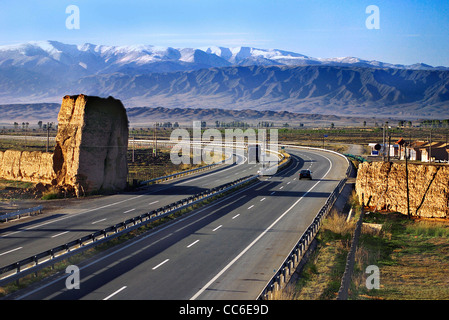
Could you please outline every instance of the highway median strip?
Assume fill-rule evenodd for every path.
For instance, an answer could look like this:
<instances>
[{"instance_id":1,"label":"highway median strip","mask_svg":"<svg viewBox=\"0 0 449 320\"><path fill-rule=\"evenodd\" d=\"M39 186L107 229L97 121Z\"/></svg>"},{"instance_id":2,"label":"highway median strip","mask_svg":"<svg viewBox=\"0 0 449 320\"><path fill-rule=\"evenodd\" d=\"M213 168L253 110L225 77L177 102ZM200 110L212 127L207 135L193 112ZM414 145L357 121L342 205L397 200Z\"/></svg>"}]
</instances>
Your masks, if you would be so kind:
<instances>
[{"instance_id":1,"label":"highway median strip","mask_svg":"<svg viewBox=\"0 0 449 320\"><path fill-rule=\"evenodd\" d=\"M140 235L153 229L162 224L170 221L180 216L195 210L250 184L258 181L257 176L247 176L232 182L177 202L171 205L162 207L126 221L96 232L79 240L72 241L71 243L48 250L42 253L7 266L0 268L0 275L4 275L0 281L0 295L10 293L25 287L29 284L35 282L64 270L67 265L79 263L103 251ZM19 285L19 279L23 280ZM41 275L37 276L38 270Z\"/></svg>"},{"instance_id":2,"label":"highway median strip","mask_svg":"<svg viewBox=\"0 0 449 320\"><path fill-rule=\"evenodd\" d=\"M68 265L79 264L101 252L138 236L178 217L209 204L214 201L258 181L258 176L250 175L218 187L146 213L85 236L78 239L9 265L0 268L0 297L5 295L63 271ZM291 161L283 161L278 166L278 172L286 168Z\"/></svg>"}]
</instances>

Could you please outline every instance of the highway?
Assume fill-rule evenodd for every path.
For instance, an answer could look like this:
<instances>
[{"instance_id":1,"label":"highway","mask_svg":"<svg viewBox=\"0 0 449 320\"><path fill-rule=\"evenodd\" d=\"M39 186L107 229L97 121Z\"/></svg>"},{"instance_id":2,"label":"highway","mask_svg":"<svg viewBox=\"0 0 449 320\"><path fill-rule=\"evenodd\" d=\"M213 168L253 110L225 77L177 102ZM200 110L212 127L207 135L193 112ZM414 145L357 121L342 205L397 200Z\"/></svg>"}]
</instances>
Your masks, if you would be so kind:
<instances>
[{"instance_id":1,"label":"highway","mask_svg":"<svg viewBox=\"0 0 449 320\"><path fill-rule=\"evenodd\" d=\"M246 163L244 158L237 156L233 165L220 165L215 168L185 177L150 186L146 189L135 193L126 193L92 199L82 199L51 214L44 214L30 220L14 221L10 224L2 225L0 231L0 267L7 265L79 238L128 219L175 202L214 187L233 181L241 177L257 173L258 165L254 164L250 165Z\"/></svg>"},{"instance_id":2,"label":"highway","mask_svg":"<svg viewBox=\"0 0 449 320\"><path fill-rule=\"evenodd\" d=\"M293 156L291 165L273 177L261 177L259 181L211 204L182 217L108 251L85 264L80 265L80 289L66 289L65 284L66 275L41 285L37 288L23 293L15 298L37 300L52 299L125 300L129 299L188 300L256 299L291 250L339 182L345 175L348 163L343 157L323 151L302 149L286 149ZM304 167L312 170L313 180L298 180L298 171ZM240 165L235 170L256 169L248 165ZM138 199L131 199L126 208L134 207ZM97 212L91 218L98 219ZM235 172L230 168L228 175Z\"/></svg>"}]
</instances>

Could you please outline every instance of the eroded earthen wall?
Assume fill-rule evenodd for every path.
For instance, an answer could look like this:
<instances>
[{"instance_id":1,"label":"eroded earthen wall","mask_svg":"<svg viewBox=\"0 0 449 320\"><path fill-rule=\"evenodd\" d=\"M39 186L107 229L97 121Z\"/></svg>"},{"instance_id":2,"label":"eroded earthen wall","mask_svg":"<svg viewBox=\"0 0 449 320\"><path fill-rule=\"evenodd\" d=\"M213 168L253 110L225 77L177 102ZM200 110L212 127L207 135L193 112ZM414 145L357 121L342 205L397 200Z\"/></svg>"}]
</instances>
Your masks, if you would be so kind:
<instances>
[{"instance_id":1,"label":"eroded earthen wall","mask_svg":"<svg viewBox=\"0 0 449 320\"><path fill-rule=\"evenodd\" d=\"M53 154L34 151L35 152L11 150L7 150L3 152L0 151L0 177L11 180L17 180L31 182L41 182L47 184L51 184L53 180L56 176L53 170Z\"/></svg>"},{"instance_id":2,"label":"eroded earthen wall","mask_svg":"<svg viewBox=\"0 0 449 320\"><path fill-rule=\"evenodd\" d=\"M128 121L126 111L120 100L81 95L64 97L58 117L58 129L54 154L48 153L8 150L0 153L0 178L56 185L66 188L73 188L78 195L87 192L98 190L120 190L126 188L128 171L127 162L128 134Z\"/></svg>"},{"instance_id":3,"label":"eroded earthen wall","mask_svg":"<svg viewBox=\"0 0 449 320\"><path fill-rule=\"evenodd\" d=\"M126 187L127 175L128 121L125 108L121 102L111 97L106 99L92 96L78 95L78 96L65 96L58 117L58 130L53 161L53 165L58 185L71 185L83 191L98 190L118 190Z\"/></svg>"},{"instance_id":4,"label":"eroded earthen wall","mask_svg":"<svg viewBox=\"0 0 449 320\"><path fill-rule=\"evenodd\" d=\"M371 197L369 205L374 207L379 210L383 209L400 212L404 214L408 213L406 167L405 163L371 162L359 165L356 184L356 191L360 202L366 205ZM431 218L449 218L449 166L445 166L418 164L408 164L409 205L411 214L415 216Z\"/></svg>"}]
</instances>

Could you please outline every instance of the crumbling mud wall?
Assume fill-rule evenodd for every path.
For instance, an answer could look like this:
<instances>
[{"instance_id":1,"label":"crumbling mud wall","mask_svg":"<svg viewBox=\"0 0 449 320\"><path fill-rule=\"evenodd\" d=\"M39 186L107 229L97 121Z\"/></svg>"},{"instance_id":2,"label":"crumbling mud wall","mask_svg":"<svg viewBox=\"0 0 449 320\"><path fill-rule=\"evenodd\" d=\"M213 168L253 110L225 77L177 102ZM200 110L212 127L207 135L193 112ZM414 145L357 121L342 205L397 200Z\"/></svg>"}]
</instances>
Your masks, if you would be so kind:
<instances>
[{"instance_id":1,"label":"crumbling mud wall","mask_svg":"<svg viewBox=\"0 0 449 320\"><path fill-rule=\"evenodd\" d=\"M370 163L366 162L359 165L356 183L356 190L360 203L366 205L371 197L369 205L379 210L386 210L400 212L407 215L407 190L406 167L405 163L374 162ZM412 216L431 218L449 218L449 166L417 164L408 164L409 207Z\"/></svg>"},{"instance_id":2,"label":"crumbling mud wall","mask_svg":"<svg viewBox=\"0 0 449 320\"><path fill-rule=\"evenodd\" d=\"M64 96L58 118L58 129L54 154L46 153L8 150L0 153L0 178L43 183L62 187L68 190L72 190L78 195L88 192L99 190L120 190L126 187L128 170L127 163L128 133L128 120L126 111L121 101L110 97L106 99L92 96L78 95L76 96Z\"/></svg>"},{"instance_id":3,"label":"crumbling mud wall","mask_svg":"<svg viewBox=\"0 0 449 320\"><path fill-rule=\"evenodd\" d=\"M25 181L28 182L39 182L50 185L56 176L53 167L53 153L45 153L36 151L32 152L12 150L7 150L3 152L0 151L0 177L5 179Z\"/></svg>"},{"instance_id":4,"label":"crumbling mud wall","mask_svg":"<svg viewBox=\"0 0 449 320\"><path fill-rule=\"evenodd\" d=\"M56 138L56 144L53 159L53 165L58 185L69 185L74 187L77 192L96 190L118 190L126 187L127 175L128 121L125 108L121 102L111 97L106 99L92 96L80 95L76 96L65 96L58 117L58 132Z\"/></svg>"}]
</instances>

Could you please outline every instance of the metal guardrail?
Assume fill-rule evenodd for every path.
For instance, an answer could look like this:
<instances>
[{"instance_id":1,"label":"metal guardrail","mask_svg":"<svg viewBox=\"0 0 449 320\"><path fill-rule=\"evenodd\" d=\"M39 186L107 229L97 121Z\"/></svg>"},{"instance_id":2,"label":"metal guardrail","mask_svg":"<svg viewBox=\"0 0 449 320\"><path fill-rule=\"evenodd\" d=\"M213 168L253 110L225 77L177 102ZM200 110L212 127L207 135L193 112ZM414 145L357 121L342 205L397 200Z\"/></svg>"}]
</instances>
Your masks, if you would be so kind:
<instances>
[{"instance_id":1,"label":"metal guardrail","mask_svg":"<svg viewBox=\"0 0 449 320\"><path fill-rule=\"evenodd\" d=\"M198 172L200 172L225 163L226 161L232 157L231 153L228 158L219 162L210 164L208 165L197 168L184 171L175 173L170 175L159 177L152 179L140 182L140 185L145 185L147 184L159 182L171 180L180 177Z\"/></svg>"},{"instance_id":2,"label":"metal guardrail","mask_svg":"<svg viewBox=\"0 0 449 320\"><path fill-rule=\"evenodd\" d=\"M126 220L122 222L101 230L92 233L72 241L45 251L0 268L0 286L4 285L12 281L16 281L25 276L36 272L44 268L54 264L71 256L82 252L138 228L167 216L197 203L235 188L239 186L256 180L259 175L250 175L226 184L192 196L168 205L143 214ZM175 174L174 175L189 173L203 169L203 167ZM278 166L280 170L290 163L290 159ZM269 152L277 153L282 160L284 156L278 152L269 150ZM208 167L215 166L224 162L224 161L206 166ZM162 177L157 179L158 180L167 177Z\"/></svg>"},{"instance_id":3,"label":"metal guardrail","mask_svg":"<svg viewBox=\"0 0 449 320\"><path fill-rule=\"evenodd\" d=\"M204 166L197 168L184 171L175 173L170 175L159 177L152 179L140 182L140 185L144 185L152 183L161 182L170 180L187 175L194 174L194 173L203 171L219 165L224 163L224 159L223 161Z\"/></svg>"},{"instance_id":4,"label":"metal guardrail","mask_svg":"<svg viewBox=\"0 0 449 320\"><path fill-rule=\"evenodd\" d=\"M346 179L343 179L328 198L324 206L320 210L313 221L302 235L298 242L269 282L259 296L258 299L268 299L273 292L280 290L285 283L287 278L296 267L301 260L320 228L325 217L328 215L346 182Z\"/></svg>"},{"instance_id":5,"label":"metal guardrail","mask_svg":"<svg viewBox=\"0 0 449 320\"><path fill-rule=\"evenodd\" d=\"M17 211L4 214L0 215L0 221L4 221L7 222L9 218L10 219L20 218L21 216L26 215L26 214L31 215L31 213L37 213L35 212L41 213L42 209L43 211L43 206L41 205L42 206L32 207L34 208L22 209Z\"/></svg>"},{"instance_id":6,"label":"metal guardrail","mask_svg":"<svg viewBox=\"0 0 449 320\"><path fill-rule=\"evenodd\" d=\"M19 279L29 274L31 274L62 260L66 259L75 254L77 254L138 228L165 217L178 211L217 195L228 191L242 185L256 180L259 177L251 175L236 180L189 197L171 204L140 215L87 235L80 238L45 251L0 268L0 286Z\"/></svg>"},{"instance_id":7,"label":"metal guardrail","mask_svg":"<svg viewBox=\"0 0 449 320\"><path fill-rule=\"evenodd\" d=\"M295 269L303 257L319 230L325 217L327 216L344 187L352 169L352 167L348 160L348 165L344 179L342 179L328 198L323 206L317 214L312 222L306 230L305 230L297 243L291 251L280 267L259 295L257 300L265 300L271 298L273 293L281 289L286 282L288 277ZM311 147L303 147L306 149L313 149L335 153L343 157L343 155L333 151L320 149ZM288 147L293 147L289 145Z\"/></svg>"},{"instance_id":8,"label":"metal guardrail","mask_svg":"<svg viewBox=\"0 0 449 320\"><path fill-rule=\"evenodd\" d=\"M370 162L370 161L363 157L358 155L348 154L343 154L347 157L351 159L353 159L363 163L364 162Z\"/></svg>"},{"instance_id":9,"label":"metal guardrail","mask_svg":"<svg viewBox=\"0 0 449 320\"><path fill-rule=\"evenodd\" d=\"M223 164L232 157L231 153L228 158L219 162L208 165L201 167L180 172L169 175L148 180L140 182L140 185L144 185L152 183L161 182L171 180L180 177L198 172L204 171L219 165ZM206 143L210 146L232 147L246 149L243 147L236 145L217 144L213 143ZM285 157L280 153L276 151L267 149L266 152L277 154L281 162ZM206 144L205 142L198 143L192 142L188 144L190 145L201 144L199 145ZM170 143L175 143L174 141Z\"/></svg>"}]
</instances>

